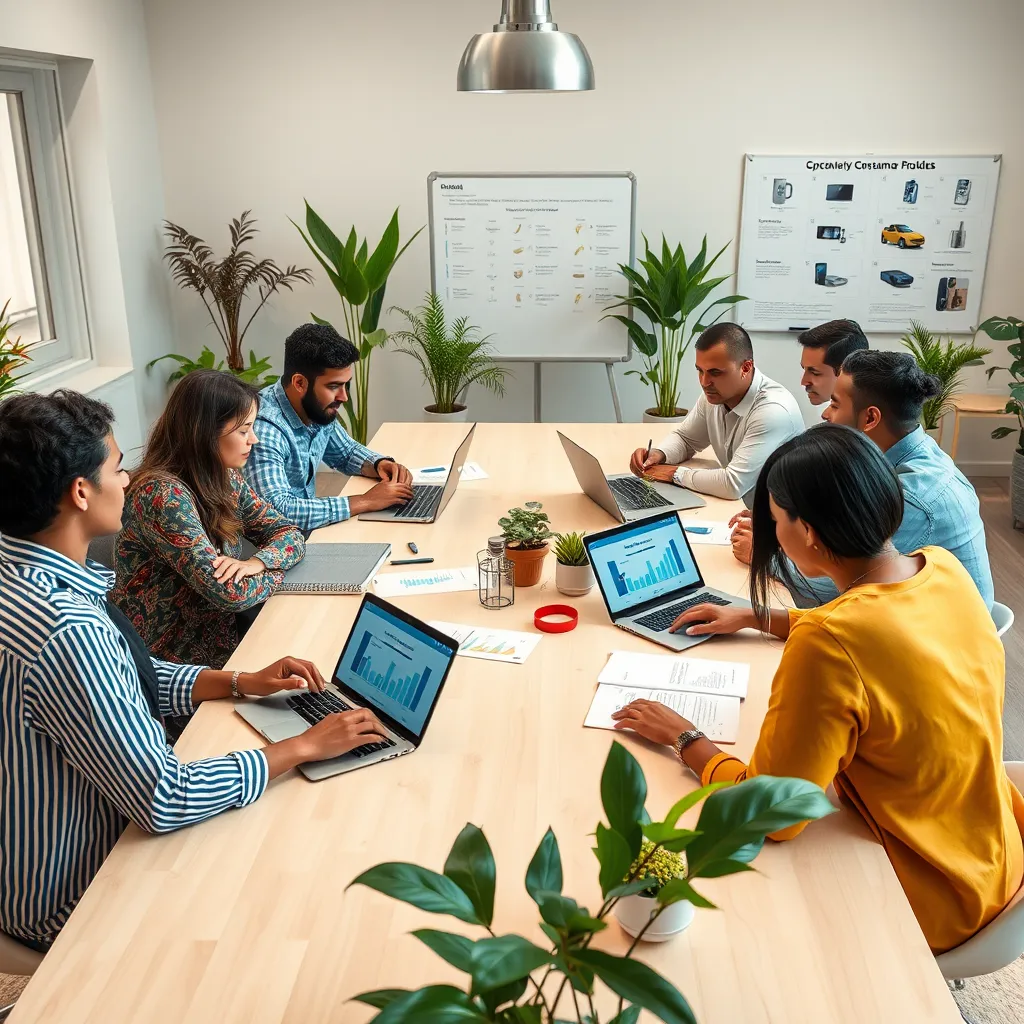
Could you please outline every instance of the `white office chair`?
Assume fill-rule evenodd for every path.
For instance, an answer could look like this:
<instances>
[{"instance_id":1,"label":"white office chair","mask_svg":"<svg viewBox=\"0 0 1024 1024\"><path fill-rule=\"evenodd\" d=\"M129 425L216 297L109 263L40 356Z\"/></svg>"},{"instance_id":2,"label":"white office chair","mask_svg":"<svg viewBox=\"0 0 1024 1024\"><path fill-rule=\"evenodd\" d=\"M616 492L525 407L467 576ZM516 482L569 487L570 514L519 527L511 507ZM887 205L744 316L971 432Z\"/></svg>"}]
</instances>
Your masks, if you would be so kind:
<instances>
[{"instance_id":1,"label":"white office chair","mask_svg":"<svg viewBox=\"0 0 1024 1024\"><path fill-rule=\"evenodd\" d=\"M31 976L42 962L43 954L29 948L0 932L0 974ZM0 1022L5 1021L14 1008L14 1003L4 1007L0 1007Z\"/></svg>"},{"instance_id":2,"label":"white office chair","mask_svg":"<svg viewBox=\"0 0 1024 1024\"><path fill-rule=\"evenodd\" d=\"M1024 885L999 915L968 940L951 950L936 957L937 964L946 980L962 984L962 979L993 973L1009 965L1024 953ZM1019 791L1024 792L1024 761L1005 762L1006 773Z\"/></svg>"},{"instance_id":3,"label":"white office chair","mask_svg":"<svg viewBox=\"0 0 1024 1024\"><path fill-rule=\"evenodd\" d=\"M1009 607L995 601L992 606L991 615L994 623L997 629L997 634L1000 638L1011 628L1014 622L1014 613Z\"/></svg>"}]
</instances>

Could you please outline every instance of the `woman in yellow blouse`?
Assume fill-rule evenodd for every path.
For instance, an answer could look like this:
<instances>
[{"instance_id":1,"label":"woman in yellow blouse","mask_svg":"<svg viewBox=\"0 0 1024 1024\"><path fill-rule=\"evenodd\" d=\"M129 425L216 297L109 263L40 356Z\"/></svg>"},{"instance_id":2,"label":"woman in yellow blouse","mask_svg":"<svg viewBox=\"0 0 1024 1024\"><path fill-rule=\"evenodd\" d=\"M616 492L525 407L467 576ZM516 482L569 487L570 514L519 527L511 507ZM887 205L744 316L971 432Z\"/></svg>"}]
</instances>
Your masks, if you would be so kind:
<instances>
[{"instance_id":1,"label":"woman in yellow blouse","mask_svg":"<svg viewBox=\"0 0 1024 1024\"><path fill-rule=\"evenodd\" d=\"M831 781L844 804L857 810L885 848L932 950L939 953L962 943L995 917L1019 890L1024 872L1024 801L1007 778L1002 762L1003 651L989 613L970 577L954 556L935 546L902 556L890 542L902 519L903 501L898 479L870 439L844 427L823 424L784 444L766 461L755 490L751 584L752 610L700 606L681 616L672 628L697 633L728 633L753 626L786 641L763 726L749 765L722 751L672 710L651 701L637 701L616 713L618 727L671 746L704 784L762 774L803 777L826 788ZM841 593L829 604L807 611L776 611L767 607L773 578L787 573L784 553L805 577L830 576ZM798 825L772 838L789 839L804 827Z\"/></svg>"}]
</instances>

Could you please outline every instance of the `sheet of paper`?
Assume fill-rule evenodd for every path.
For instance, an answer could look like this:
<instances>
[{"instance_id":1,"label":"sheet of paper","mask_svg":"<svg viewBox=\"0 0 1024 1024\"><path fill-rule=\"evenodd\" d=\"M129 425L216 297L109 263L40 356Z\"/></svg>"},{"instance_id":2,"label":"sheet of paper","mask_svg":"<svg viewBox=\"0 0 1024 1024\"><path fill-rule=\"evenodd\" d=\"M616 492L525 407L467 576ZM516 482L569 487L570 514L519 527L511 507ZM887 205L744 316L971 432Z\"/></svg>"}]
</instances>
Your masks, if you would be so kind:
<instances>
[{"instance_id":1,"label":"sheet of paper","mask_svg":"<svg viewBox=\"0 0 1024 1024\"><path fill-rule=\"evenodd\" d=\"M694 659L670 655L661 655L619 651L613 651L598 677L598 682L648 689L672 689L746 698L751 667L745 663Z\"/></svg>"},{"instance_id":2,"label":"sheet of paper","mask_svg":"<svg viewBox=\"0 0 1024 1024\"><path fill-rule=\"evenodd\" d=\"M460 645L458 655L513 664L522 664L535 648L540 639L540 635L492 629L463 624L440 621L432 621L430 625L458 641Z\"/></svg>"},{"instance_id":3,"label":"sheet of paper","mask_svg":"<svg viewBox=\"0 0 1024 1024\"><path fill-rule=\"evenodd\" d=\"M681 521L688 540L691 545L718 545L727 546L731 544L731 538L732 530L727 521L718 521L684 517Z\"/></svg>"},{"instance_id":4,"label":"sheet of paper","mask_svg":"<svg viewBox=\"0 0 1024 1024\"><path fill-rule=\"evenodd\" d=\"M451 464L444 464L418 468L412 471L414 483L431 483L444 484ZM466 461L460 475L462 481L487 479L488 475L477 462Z\"/></svg>"},{"instance_id":5,"label":"sheet of paper","mask_svg":"<svg viewBox=\"0 0 1024 1024\"><path fill-rule=\"evenodd\" d=\"M476 590L478 585L478 571L476 565L450 569L436 569L412 572L385 573L377 576L373 579L375 593L379 596L387 598L394 597L445 593Z\"/></svg>"},{"instance_id":6,"label":"sheet of paper","mask_svg":"<svg viewBox=\"0 0 1024 1024\"><path fill-rule=\"evenodd\" d=\"M612 714L637 699L653 700L668 706L690 721L712 741L724 743L734 743L737 737L741 702L738 697L707 695L675 690L653 690L599 683L584 724L588 728L614 729Z\"/></svg>"}]
</instances>

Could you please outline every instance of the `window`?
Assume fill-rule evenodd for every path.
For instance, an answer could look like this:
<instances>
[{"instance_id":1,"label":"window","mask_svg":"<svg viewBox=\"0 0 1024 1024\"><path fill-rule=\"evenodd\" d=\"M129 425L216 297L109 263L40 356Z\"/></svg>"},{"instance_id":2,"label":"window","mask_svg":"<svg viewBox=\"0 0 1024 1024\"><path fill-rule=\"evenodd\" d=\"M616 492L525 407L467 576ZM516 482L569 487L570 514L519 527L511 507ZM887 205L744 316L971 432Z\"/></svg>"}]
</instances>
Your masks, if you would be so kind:
<instances>
[{"instance_id":1,"label":"window","mask_svg":"<svg viewBox=\"0 0 1024 1024\"><path fill-rule=\"evenodd\" d=\"M55 65L40 63L10 63L0 55L0 307L9 300L8 314L14 322L13 334L32 344L30 374L89 359L91 355L58 96Z\"/></svg>"}]
</instances>

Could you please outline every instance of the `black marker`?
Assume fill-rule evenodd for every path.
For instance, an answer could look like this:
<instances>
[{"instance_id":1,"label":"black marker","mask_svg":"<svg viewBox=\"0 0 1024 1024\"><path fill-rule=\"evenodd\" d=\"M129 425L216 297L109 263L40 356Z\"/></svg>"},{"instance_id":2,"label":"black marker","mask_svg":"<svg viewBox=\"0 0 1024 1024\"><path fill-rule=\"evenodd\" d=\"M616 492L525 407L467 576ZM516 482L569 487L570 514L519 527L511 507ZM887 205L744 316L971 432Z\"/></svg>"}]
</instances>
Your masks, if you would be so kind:
<instances>
[{"instance_id":1,"label":"black marker","mask_svg":"<svg viewBox=\"0 0 1024 1024\"><path fill-rule=\"evenodd\" d=\"M420 558L402 559L397 559L389 561L389 565L396 566L431 563L434 561L434 557L418 557Z\"/></svg>"}]
</instances>

